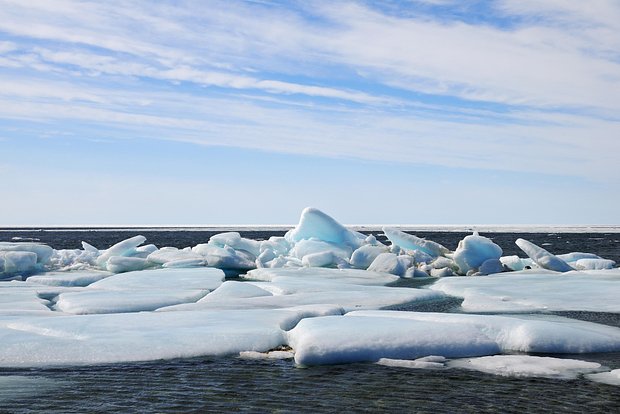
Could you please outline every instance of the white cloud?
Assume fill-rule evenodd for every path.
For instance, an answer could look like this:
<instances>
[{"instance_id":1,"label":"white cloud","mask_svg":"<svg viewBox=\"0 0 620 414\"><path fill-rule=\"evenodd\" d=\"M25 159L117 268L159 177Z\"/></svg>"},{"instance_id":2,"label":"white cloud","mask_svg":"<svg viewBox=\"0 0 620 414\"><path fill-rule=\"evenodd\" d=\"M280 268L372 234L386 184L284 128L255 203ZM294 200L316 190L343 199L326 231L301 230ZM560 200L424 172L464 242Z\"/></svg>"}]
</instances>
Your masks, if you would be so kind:
<instances>
[{"instance_id":1,"label":"white cloud","mask_svg":"<svg viewBox=\"0 0 620 414\"><path fill-rule=\"evenodd\" d=\"M494 6L503 15L528 17L513 28L451 21L428 15L405 18L385 15L358 2L312 2L304 13L255 3L211 2L152 3L51 1L25 2L0 0L0 29L16 40L0 43L0 65L9 73L0 78L0 117L32 121L60 122L98 129L111 124L122 131L109 132L118 138L138 135L210 145L235 146L281 152L477 168L564 174L602 180L620 178L613 157L618 151L619 123L604 117L620 113L620 62L613 53L620 41L616 3L597 1L593 12L580 2L498 1ZM440 95L430 102L419 94ZM19 67L20 75L8 72ZM171 82L196 84L175 86Z\"/></svg>"}]
</instances>

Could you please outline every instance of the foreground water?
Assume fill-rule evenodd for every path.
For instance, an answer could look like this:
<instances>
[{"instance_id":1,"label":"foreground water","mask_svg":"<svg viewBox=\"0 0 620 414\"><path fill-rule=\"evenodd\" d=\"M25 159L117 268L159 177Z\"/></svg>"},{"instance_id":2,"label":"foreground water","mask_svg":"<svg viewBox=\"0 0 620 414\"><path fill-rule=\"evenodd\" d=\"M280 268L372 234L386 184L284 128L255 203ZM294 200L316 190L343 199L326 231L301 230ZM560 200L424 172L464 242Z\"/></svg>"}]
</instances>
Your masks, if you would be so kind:
<instances>
[{"instance_id":1,"label":"foreground water","mask_svg":"<svg viewBox=\"0 0 620 414\"><path fill-rule=\"evenodd\" d=\"M615 412L620 406L619 388L583 379L565 380L537 378L519 379L502 377L459 369L433 370L420 370L379 366L374 364L358 364L314 367L306 369L295 368L292 361L259 361L228 358L196 358L179 360L71 368L17 370L7 369L0 370L0 412L211 412L234 411L257 412L378 412ZM553 252L589 251L618 261L618 234L527 234L527 238L541 244ZM76 248L83 239L101 248L127 237L127 232L24 231L12 233L1 231L0 239L9 241L12 237L37 238L55 248ZM185 247L209 240L208 232L146 232L149 241L161 245ZM597 362L612 368L620 368L620 353L557 356ZM620 322L618 315L574 312L565 316L618 326ZM425 233L424 236L453 248L463 235L459 233ZM512 255L512 243L521 234L511 233L489 235L508 253ZM255 232L244 235L256 239L265 238L274 233ZM449 306L440 310L429 306L428 311L449 311Z\"/></svg>"}]
</instances>

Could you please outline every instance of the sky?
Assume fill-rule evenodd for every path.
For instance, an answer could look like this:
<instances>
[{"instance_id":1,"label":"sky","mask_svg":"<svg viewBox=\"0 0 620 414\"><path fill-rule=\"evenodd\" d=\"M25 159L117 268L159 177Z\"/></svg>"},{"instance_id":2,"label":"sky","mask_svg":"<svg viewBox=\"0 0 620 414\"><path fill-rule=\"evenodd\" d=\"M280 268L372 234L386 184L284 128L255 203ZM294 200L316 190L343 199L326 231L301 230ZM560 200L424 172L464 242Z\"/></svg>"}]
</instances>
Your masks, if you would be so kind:
<instances>
[{"instance_id":1,"label":"sky","mask_svg":"<svg viewBox=\"0 0 620 414\"><path fill-rule=\"evenodd\" d=\"M295 224L303 207L314 206L347 224L620 224L620 2L616 0L493 0L261 1L148 1L0 0L0 226L118 225Z\"/></svg>"}]
</instances>

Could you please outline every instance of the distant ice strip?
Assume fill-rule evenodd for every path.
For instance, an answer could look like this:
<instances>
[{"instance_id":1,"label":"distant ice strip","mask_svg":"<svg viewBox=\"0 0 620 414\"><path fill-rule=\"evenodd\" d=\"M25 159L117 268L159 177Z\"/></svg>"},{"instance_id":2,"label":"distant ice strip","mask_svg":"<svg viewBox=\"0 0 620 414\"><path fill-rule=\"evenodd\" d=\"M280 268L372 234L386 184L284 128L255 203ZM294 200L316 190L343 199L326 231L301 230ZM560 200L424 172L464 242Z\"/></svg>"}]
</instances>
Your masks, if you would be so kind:
<instances>
[{"instance_id":1,"label":"distant ice strip","mask_svg":"<svg viewBox=\"0 0 620 414\"><path fill-rule=\"evenodd\" d=\"M457 225L431 224L427 225L411 224L353 224L344 226L350 230L359 231L381 232L383 227L395 228L407 232L471 232L476 231L486 233L620 233L620 226L616 225L499 225L479 224ZM149 231L276 231L288 231L296 226L291 224L244 225L240 224L208 225L150 225L138 226L116 225L85 225L73 226L69 225L55 226L0 226L0 232L27 232L41 230L52 232L57 231L124 231L129 232L138 230Z\"/></svg>"}]
</instances>

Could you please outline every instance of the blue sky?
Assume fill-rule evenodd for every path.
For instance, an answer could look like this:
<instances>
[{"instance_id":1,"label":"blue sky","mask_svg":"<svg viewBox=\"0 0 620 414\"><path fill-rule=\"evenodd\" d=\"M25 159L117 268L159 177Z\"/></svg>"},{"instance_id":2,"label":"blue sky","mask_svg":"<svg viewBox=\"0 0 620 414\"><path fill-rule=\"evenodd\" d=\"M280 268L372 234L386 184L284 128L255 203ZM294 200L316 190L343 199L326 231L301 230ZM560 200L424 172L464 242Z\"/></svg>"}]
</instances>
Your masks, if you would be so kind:
<instances>
[{"instance_id":1,"label":"blue sky","mask_svg":"<svg viewBox=\"0 0 620 414\"><path fill-rule=\"evenodd\" d=\"M372 1L44 1L0 0L0 189L0 225L159 224L281 224L295 223L303 206L317 206L345 223L427 224L619 224L620 179L620 3L612 0L508 0L463 2L450 0Z\"/></svg>"}]
</instances>

